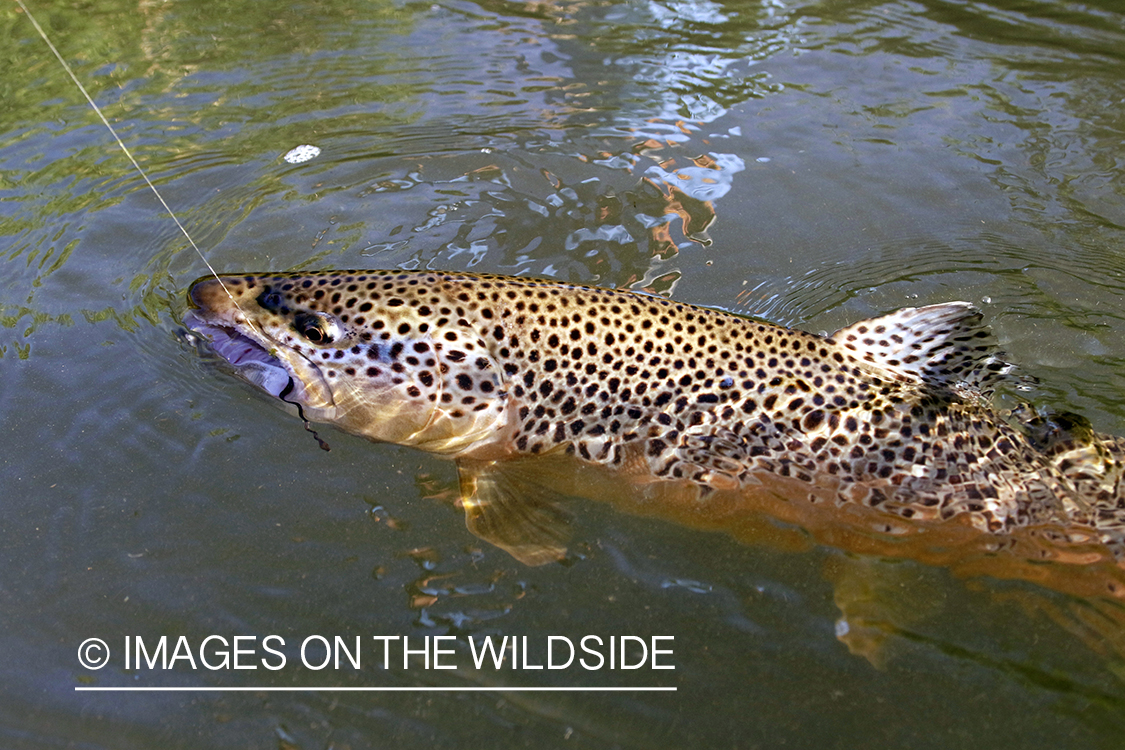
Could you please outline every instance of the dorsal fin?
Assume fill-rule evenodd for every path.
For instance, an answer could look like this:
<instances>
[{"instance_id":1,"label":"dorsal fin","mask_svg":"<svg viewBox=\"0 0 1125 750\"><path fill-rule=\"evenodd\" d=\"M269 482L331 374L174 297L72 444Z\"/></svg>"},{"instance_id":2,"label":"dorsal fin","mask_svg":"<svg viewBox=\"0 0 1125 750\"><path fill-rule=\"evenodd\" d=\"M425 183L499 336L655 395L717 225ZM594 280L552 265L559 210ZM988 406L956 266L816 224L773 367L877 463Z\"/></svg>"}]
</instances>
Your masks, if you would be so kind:
<instances>
[{"instance_id":1,"label":"dorsal fin","mask_svg":"<svg viewBox=\"0 0 1125 750\"><path fill-rule=\"evenodd\" d=\"M1014 367L1002 360L997 341L989 328L982 323L981 313L968 302L951 302L917 308L906 308L884 316L862 321L841 329L831 336L835 342L877 368L908 379L931 385L939 385L961 391L967 389L988 396Z\"/></svg>"}]
</instances>

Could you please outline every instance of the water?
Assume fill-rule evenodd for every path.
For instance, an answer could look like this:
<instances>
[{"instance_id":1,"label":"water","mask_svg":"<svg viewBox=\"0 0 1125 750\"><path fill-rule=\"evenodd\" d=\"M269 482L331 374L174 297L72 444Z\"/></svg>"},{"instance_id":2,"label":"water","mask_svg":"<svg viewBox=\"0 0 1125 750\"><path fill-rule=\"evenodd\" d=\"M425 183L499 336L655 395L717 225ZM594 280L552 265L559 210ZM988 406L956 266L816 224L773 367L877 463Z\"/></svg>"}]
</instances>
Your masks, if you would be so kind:
<instances>
[{"instance_id":1,"label":"water","mask_svg":"<svg viewBox=\"0 0 1125 750\"><path fill-rule=\"evenodd\" d=\"M467 747L471 746L666 747L1119 747L1125 733L1121 634L1092 602L1023 583L961 577L916 563L873 560L796 542L789 532L753 544L577 500L571 564L528 569L465 531L452 466L426 455L331 434L326 455L296 421L204 364L175 337L185 287L205 270L13 3L0 11L5 72L0 88L0 324L4 562L0 582L0 734L6 747ZM345 267L474 269L635 288L822 331L898 307L965 298L983 308L1013 360L1039 379L1038 406L1083 412L1103 431L1125 433L1122 247L1125 222L1125 17L1114 2L651 2L520 4L499 2L39 3L32 8L218 270ZM465 638L484 636L673 636L675 670L470 670ZM283 670L124 669L124 637L282 636L289 664ZM382 668L370 644L362 668L301 668L299 642L312 636L458 636L457 670ZM80 686L294 686L666 685L677 693L75 693ZM86 637L103 637L115 654L104 670L83 670L75 652ZM305 142L323 149L315 160L291 166L282 155Z\"/></svg>"}]
</instances>

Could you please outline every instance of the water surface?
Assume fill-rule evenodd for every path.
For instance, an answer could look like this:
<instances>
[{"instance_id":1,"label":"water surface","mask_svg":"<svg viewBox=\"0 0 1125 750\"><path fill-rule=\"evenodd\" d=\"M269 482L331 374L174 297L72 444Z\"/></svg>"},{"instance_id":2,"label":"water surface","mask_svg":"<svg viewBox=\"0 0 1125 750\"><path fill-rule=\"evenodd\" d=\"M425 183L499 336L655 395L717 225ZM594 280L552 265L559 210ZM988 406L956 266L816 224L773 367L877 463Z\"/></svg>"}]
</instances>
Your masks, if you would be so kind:
<instances>
[{"instance_id":1,"label":"water surface","mask_svg":"<svg viewBox=\"0 0 1125 750\"><path fill-rule=\"evenodd\" d=\"M574 501L575 542L569 564L528 569L465 531L451 463L325 431L333 451L324 454L297 421L205 364L175 336L187 284L207 271L13 3L0 11L6 74L0 86L0 411L3 415L0 735L8 747L525 747L1118 747L1125 736L1122 633L1106 620L1121 609L1021 582L959 576L914 562L863 558L825 547L755 543L618 512L608 502ZM76 5L44 0L32 8L217 270L347 268L471 269L639 289L821 332L904 306L963 299L981 306L1013 360L1038 379L1037 407L1085 413L1099 430L1124 434L1125 17L1114 2L425 2L103 2ZM119 650L123 637L271 635L295 644L310 634L423 636L674 635L675 671L608 672L388 669L126 670L119 654L99 672L78 665L77 645L95 635ZM667 685L677 693L75 694L75 685L297 686ZM291 166L281 156L304 142L323 149L318 159ZM838 637L845 630L870 636L868 656L853 654Z\"/></svg>"}]
</instances>

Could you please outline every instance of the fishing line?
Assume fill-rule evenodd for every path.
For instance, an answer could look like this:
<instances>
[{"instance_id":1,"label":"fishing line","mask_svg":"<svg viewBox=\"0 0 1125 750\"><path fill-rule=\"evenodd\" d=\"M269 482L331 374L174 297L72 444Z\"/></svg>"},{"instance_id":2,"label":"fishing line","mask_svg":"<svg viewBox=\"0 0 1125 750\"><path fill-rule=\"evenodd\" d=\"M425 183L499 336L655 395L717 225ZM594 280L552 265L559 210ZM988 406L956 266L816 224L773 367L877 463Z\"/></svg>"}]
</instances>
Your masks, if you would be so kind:
<instances>
[{"instance_id":1,"label":"fishing line","mask_svg":"<svg viewBox=\"0 0 1125 750\"><path fill-rule=\"evenodd\" d=\"M29 9L22 0L15 0L71 79L114 138L116 142L180 230L235 306L243 315L248 325L253 327L253 323L238 304L234 297L200 249L189 234L156 187L136 160L68 64L54 45Z\"/></svg>"},{"instance_id":2,"label":"fishing line","mask_svg":"<svg viewBox=\"0 0 1125 750\"><path fill-rule=\"evenodd\" d=\"M176 225L243 317L247 325L253 328L255 323L245 313L221 278L170 207L154 184L149 178L91 96L42 28L23 0L15 0L78 89L109 131L120 148L172 219ZM299 403L284 399L293 389L293 382L291 377L289 383L279 397L283 401L295 405L299 416L303 421L305 430L311 433L322 450L329 451L330 447L311 426Z\"/></svg>"},{"instance_id":3,"label":"fishing line","mask_svg":"<svg viewBox=\"0 0 1125 750\"><path fill-rule=\"evenodd\" d=\"M305 416L301 404L295 401L290 401L285 398L293 389L294 383L292 377L290 377L287 385L278 396L279 400L293 405L296 407L299 418L303 421L305 430L311 433L321 449L327 452L331 450L329 444L320 437L316 430L312 428L310 422Z\"/></svg>"}]
</instances>

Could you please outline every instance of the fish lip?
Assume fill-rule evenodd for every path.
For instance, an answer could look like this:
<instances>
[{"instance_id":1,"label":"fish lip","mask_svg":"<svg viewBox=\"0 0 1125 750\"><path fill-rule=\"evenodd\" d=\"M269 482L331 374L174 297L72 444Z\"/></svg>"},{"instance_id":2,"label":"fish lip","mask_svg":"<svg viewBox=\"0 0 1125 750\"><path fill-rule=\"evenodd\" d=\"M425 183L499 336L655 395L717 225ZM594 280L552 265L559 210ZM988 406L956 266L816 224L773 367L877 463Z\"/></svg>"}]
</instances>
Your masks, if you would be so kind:
<instances>
[{"instance_id":1,"label":"fish lip","mask_svg":"<svg viewBox=\"0 0 1125 750\"><path fill-rule=\"evenodd\" d=\"M268 339L264 342L257 337L247 334L235 323L209 319L202 310L187 310L183 318L183 325L195 335L190 340L205 355L214 357L233 370L234 374L276 398L293 403L309 404L308 391L303 378L298 375L292 363L272 353ZM323 375L315 364L302 357L310 372L323 384Z\"/></svg>"}]
</instances>

